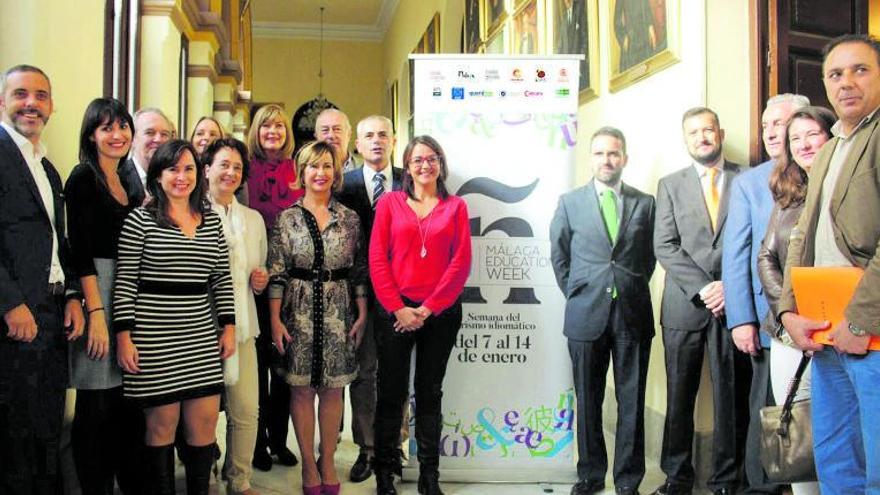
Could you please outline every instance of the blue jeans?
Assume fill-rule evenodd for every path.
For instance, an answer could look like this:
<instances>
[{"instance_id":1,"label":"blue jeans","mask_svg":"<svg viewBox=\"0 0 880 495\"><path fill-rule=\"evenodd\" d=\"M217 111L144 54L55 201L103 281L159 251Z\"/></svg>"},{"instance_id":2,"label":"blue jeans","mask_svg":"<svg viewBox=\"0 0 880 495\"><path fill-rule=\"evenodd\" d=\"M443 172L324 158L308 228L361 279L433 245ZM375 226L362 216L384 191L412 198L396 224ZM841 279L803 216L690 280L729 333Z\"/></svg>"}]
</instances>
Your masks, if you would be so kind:
<instances>
[{"instance_id":1,"label":"blue jeans","mask_svg":"<svg viewBox=\"0 0 880 495\"><path fill-rule=\"evenodd\" d=\"M823 351L815 353L812 363L812 409L815 459L822 495L880 494L880 427L877 423L880 418L880 351L869 352L866 357L839 353L827 346Z\"/></svg>"}]
</instances>

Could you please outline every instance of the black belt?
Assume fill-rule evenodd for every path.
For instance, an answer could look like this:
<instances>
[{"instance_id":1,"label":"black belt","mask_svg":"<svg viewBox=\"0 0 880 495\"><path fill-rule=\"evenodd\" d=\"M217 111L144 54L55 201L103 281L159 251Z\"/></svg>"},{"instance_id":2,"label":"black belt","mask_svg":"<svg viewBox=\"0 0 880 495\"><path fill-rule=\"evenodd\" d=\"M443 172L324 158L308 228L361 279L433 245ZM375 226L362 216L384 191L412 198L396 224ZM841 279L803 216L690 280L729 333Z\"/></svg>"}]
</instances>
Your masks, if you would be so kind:
<instances>
[{"instance_id":1,"label":"black belt","mask_svg":"<svg viewBox=\"0 0 880 495\"><path fill-rule=\"evenodd\" d=\"M292 268L288 273L290 277L302 280L327 282L348 279L350 267L343 267L345 268L331 269L314 269Z\"/></svg>"},{"instance_id":2,"label":"black belt","mask_svg":"<svg viewBox=\"0 0 880 495\"><path fill-rule=\"evenodd\" d=\"M55 296L64 295L65 291L64 283L60 282L53 283L48 283L48 293Z\"/></svg>"}]
</instances>

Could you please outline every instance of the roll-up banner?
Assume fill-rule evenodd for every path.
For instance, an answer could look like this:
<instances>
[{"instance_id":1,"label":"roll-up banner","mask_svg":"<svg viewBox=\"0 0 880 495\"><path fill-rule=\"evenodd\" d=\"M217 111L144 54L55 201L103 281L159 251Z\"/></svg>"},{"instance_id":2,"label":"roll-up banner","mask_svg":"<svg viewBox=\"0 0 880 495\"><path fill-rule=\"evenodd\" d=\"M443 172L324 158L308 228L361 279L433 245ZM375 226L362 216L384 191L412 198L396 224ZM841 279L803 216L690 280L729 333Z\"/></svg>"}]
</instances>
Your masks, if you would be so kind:
<instances>
[{"instance_id":1,"label":"roll-up banner","mask_svg":"<svg viewBox=\"0 0 880 495\"><path fill-rule=\"evenodd\" d=\"M563 482L575 479L574 399L570 361L562 329L564 299L555 282L550 259L549 227L559 195L573 188L577 128L579 56L569 55L543 57L466 55L413 55L414 135L428 134L437 139L446 153L450 173L446 188L467 201L472 237L473 264L464 295L463 323L451 356L444 385L441 476L444 481L476 481ZM405 478L417 477L417 472L408 467Z\"/></svg>"}]
</instances>

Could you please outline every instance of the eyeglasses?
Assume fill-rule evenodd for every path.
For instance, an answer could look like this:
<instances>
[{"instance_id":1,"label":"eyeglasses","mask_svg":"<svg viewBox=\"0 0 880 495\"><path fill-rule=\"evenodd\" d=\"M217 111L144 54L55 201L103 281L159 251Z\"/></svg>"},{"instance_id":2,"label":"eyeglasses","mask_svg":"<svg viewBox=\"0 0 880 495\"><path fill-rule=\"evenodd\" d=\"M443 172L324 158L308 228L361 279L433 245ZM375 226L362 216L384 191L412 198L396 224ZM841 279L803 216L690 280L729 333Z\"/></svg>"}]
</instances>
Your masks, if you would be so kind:
<instances>
[{"instance_id":1,"label":"eyeglasses","mask_svg":"<svg viewBox=\"0 0 880 495\"><path fill-rule=\"evenodd\" d=\"M439 162L439 158L436 154L428 157L419 157L411 159L409 163L416 166L420 167L426 164L430 165L432 167L436 166Z\"/></svg>"}]
</instances>

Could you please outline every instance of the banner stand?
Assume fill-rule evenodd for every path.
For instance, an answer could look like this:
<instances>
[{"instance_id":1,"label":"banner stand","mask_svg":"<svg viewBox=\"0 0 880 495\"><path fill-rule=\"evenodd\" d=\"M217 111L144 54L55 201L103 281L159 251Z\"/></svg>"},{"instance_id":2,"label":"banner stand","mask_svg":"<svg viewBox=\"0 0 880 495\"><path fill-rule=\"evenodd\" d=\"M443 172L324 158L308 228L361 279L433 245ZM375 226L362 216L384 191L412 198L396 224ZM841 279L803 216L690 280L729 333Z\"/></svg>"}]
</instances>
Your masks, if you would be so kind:
<instances>
[{"instance_id":1,"label":"banner stand","mask_svg":"<svg viewBox=\"0 0 880 495\"><path fill-rule=\"evenodd\" d=\"M440 442L442 480L468 482L574 482L577 478L574 463L574 395L567 343L562 333L564 298L556 283L550 260L549 227L559 196L573 188L577 126L579 65L584 57L575 55L535 56L455 55L413 55L414 135L429 134L443 146L449 169L446 189L467 201L471 226L473 263L463 298L463 323L448 365L443 402L444 425ZM404 479L418 479L415 440L410 440L410 464L404 470Z\"/></svg>"}]
</instances>

